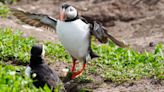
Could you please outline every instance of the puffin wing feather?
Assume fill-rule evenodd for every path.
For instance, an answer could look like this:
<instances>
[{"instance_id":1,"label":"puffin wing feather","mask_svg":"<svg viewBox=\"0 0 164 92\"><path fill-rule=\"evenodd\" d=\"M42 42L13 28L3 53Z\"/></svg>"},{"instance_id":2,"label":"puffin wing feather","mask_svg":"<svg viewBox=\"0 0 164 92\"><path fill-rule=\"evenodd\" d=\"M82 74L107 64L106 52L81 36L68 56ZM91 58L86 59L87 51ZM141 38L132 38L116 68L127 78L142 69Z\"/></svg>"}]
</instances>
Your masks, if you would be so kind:
<instances>
[{"instance_id":1,"label":"puffin wing feather","mask_svg":"<svg viewBox=\"0 0 164 92\"><path fill-rule=\"evenodd\" d=\"M38 14L27 12L25 12L21 10L15 9L11 9L12 12L14 16L15 16L23 22L32 26L40 27L44 27L49 28L49 27L55 29L56 27L57 20L52 18L47 15L42 14Z\"/></svg>"},{"instance_id":2,"label":"puffin wing feather","mask_svg":"<svg viewBox=\"0 0 164 92\"><path fill-rule=\"evenodd\" d=\"M95 20L93 24L92 22L92 27L91 34L95 36L101 43L107 43L108 42L108 38L112 40L115 44L121 47L127 47L129 46L124 43L118 40L110 34L108 32L107 34L107 29L100 24L98 24Z\"/></svg>"},{"instance_id":3,"label":"puffin wing feather","mask_svg":"<svg viewBox=\"0 0 164 92\"><path fill-rule=\"evenodd\" d=\"M110 39L117 45L121 47L125 47L123 48L128 47L129 47L129 45L124 43L125 42L120 41L110 34L106 32L108 31L105 31L105 33L109 39ZM106 30L106 28L102 28L105 30Z\"/></svg>"}]
</instances>

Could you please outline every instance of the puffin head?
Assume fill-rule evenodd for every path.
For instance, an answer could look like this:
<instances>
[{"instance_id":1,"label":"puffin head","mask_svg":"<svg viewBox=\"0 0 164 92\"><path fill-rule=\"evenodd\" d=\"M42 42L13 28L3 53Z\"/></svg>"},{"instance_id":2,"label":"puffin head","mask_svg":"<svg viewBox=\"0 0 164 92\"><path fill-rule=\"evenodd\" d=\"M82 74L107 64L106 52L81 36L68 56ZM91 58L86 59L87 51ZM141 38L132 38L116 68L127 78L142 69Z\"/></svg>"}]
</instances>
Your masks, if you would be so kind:
<instances>
[{"instance_id":1,"label":"puffin head","mask_svg":"<svg viewBox=\"0 0 164 92\"><path fill-rule=\"evenodd\" d=\"M78 15L78 13L76 9L72 6L67 4L63 4L61 8L60 15L60 20L62 21L75 19Z\"/></svg>"},{"instance_id":2,"label":"puffin head","mask_svg":"<svg viewBox=\"0 0 164 92\"><path fill-rule=\"evenodd\" d=\"M33 45L31 49L31 56L38 57L44 57L45 52L44 49L44 45L42 44L36 44L38 45Z\"/></svg>"},{"instance_id":3,"label":"puffin head","mask_svg":"<svg viewBox=\"0 0 164 92\"><path fill-rule=\"evenodd\" d=\"M31 55L30 62L29 66L32 67L37 65L42 64L44 63L44 59L43 58L45 53L44 49L44 45L42 44L36 44L38 45L33 45L31 49Z\"/></svg>"},{"instance_id":4,"label":"puffin head","mask_svg":"<svg viewBox=\"0 0 164 92\"><path fill-rule=\"evenodd\" d=\"M42 44L36 44L38 45L34 45L32 46L30 54L31 54L30 59L30 63L25 72L25 74L29 76L29 73L31 70L32 69L38 65L45 63L43 58L45 53L44 49L44 45Z\"/></svg>"}]
</instances>

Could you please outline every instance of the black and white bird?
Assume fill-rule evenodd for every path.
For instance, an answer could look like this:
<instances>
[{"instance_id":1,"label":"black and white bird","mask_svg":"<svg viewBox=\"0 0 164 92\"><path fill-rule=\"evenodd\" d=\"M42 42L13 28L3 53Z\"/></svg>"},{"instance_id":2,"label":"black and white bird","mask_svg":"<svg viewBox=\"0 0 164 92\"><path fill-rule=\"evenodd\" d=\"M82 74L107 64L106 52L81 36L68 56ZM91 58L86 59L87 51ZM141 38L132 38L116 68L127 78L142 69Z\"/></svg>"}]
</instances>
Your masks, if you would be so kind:
<instances>
[{"instance_id":1,"label":"black and white bird","mask_svg":"<svg viewBox=\"0 0 164 92\"><path fill-rule=\"evenodd\" d=\"M46 63L45 65L45 62L43 58L44 56L44 52L45 54L44 50L43 45L34 45L33 47L32 45L31 54L30 63L28 67L26 68L25 73L27 76L32 77L34 81L33 84L37 87L44 87L45 84L47 84L49 88L53 91L55 88L60 87L61 87L59 92L66 92L66 91L62 83L62 82L55 71L52 71Z\"/></svg>"},{"instance_id":2,"label":"black and white bird","mask_svg":"<svg viewBox=\"0 0 164 92\"><path fill-rule=\"evenodd\" d=\"M22 11L18 10L12 10L15 16L22 21L30 25L34 26L39 27L43 26L50 27L56 30L57 36L58 34L59 39L64 47L69 53L72 57L73 62L72 71L72 79L76 78L78 75L82 74L82 73L85 68L87 62L93 58L98 57L92 50L91 47L91 37L92 35L96 37L100 42L104 43L108 42L108 39L110 39L119 46L122 47L126 47L128 46L119 41L109 34L108 34L106 29L100 24L95 21L89 22L85 19L79 16L77 10L72 6L67 4L63 4L61 8L59 21L58 19L54 19L46 15L40 14L36 14ZM82 61L83 61L83 66L79 71L75 71L75 65L77 60Z\"/></svg>"}]
</instances>

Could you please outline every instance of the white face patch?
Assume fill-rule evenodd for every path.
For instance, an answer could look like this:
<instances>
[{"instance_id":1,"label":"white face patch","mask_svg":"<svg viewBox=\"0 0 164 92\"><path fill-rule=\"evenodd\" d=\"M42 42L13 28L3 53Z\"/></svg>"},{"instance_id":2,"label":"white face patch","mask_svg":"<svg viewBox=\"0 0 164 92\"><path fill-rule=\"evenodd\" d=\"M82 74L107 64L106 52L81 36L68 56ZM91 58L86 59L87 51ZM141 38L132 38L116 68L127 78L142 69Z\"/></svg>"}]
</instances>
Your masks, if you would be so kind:
<instances>
[{"instance_id":1,"label":"white face patch","mask_svg":"<svg viewBox=\"0 0 164 92\"><path fill-rule=\"evenodd\" d=\"M45 47L46 46L42 45L42 57L46 56L45 55Z\"/></svg>"},{"instance_id":2,"label":"white face patch","mask_svg":"<svg viewBox=\"0 0 164 92\"><path fill-rule=\"evenodd\" d=\"M77 10L73 7L72 6L68 7L65 11L65 15L68 19L72 19L76 17L77 15Z\"/></svg>"}]
</instances>

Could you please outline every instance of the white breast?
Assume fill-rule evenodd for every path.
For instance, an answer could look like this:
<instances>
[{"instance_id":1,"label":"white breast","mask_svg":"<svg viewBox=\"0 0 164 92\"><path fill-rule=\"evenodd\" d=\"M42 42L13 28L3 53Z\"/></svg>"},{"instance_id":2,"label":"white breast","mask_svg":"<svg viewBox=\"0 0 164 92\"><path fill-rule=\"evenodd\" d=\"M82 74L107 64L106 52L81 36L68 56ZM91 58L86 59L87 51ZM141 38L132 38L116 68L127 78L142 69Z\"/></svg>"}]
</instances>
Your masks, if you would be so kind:
<instances>
[{"instance_id":1,"label":"white breast","mask_svg":"<svg viewBox=\"0 0 164 92\"><path fill-rule=\"evenodd\" d=\"M89 29L89 25L85 23L79 19L71 22L67 22L59 21L57 23L56 30L59 37L59 41L60 40L62 44L69 53L75 58L81 60L89 54L88 50L89 44L89 36L90 34Z\"/></svg>"}]
</instances>

